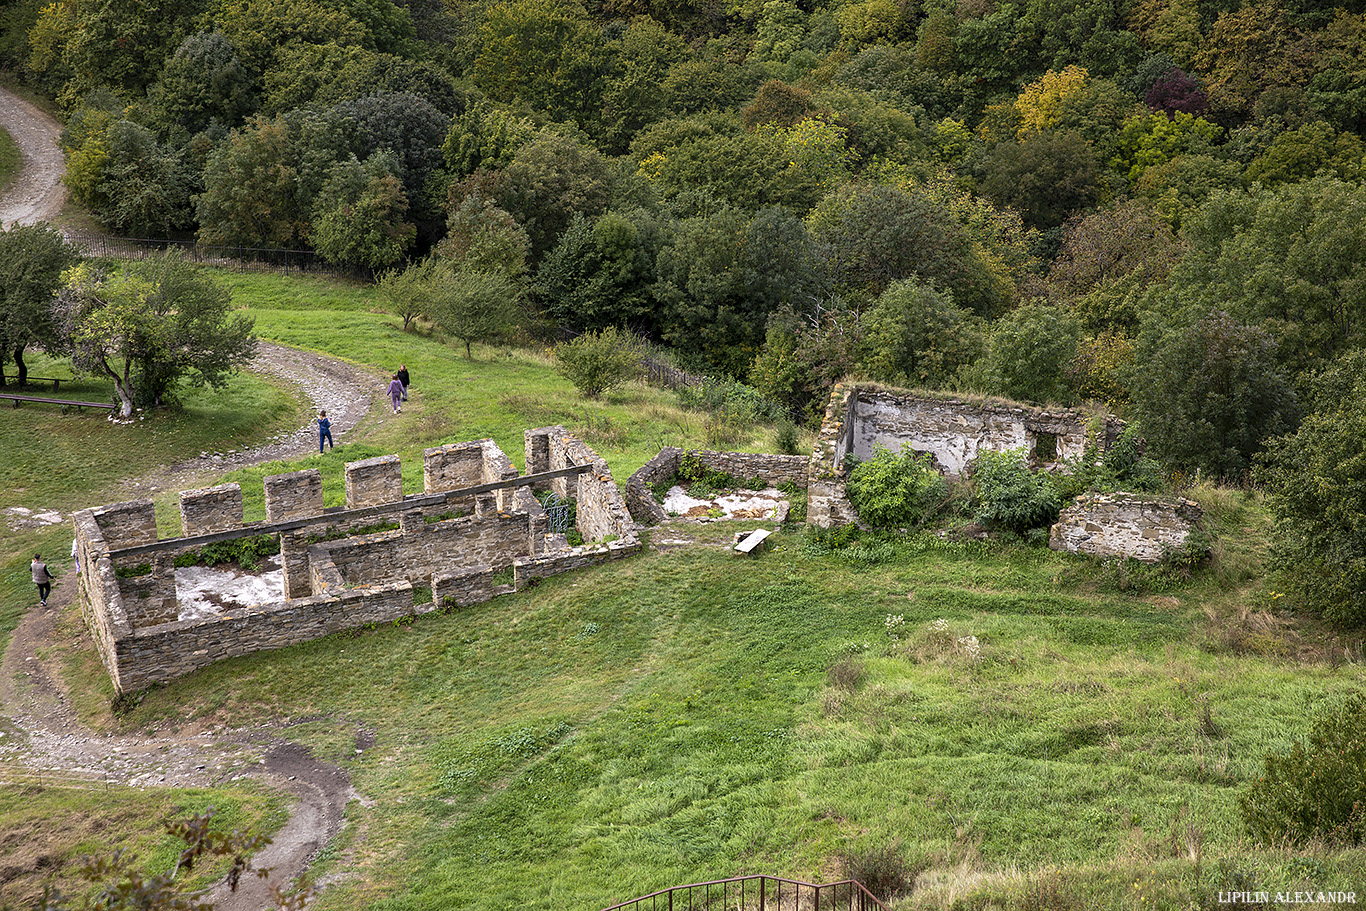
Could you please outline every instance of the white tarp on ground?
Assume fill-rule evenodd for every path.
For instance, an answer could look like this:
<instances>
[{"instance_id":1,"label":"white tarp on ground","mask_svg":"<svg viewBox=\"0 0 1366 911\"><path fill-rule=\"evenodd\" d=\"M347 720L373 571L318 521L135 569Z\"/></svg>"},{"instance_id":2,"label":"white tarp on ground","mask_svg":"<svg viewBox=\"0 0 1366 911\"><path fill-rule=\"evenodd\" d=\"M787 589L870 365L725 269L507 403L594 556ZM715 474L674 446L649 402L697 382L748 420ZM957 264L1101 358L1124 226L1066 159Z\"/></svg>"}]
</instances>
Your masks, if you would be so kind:
<instances>
[{"instance_id":1,"label":"white tarp on ground","mask_svg":"<svg viewBox=\"0 0 1366 911\"><path fill-rule=\"evenodd\" d=\"M728 519L769 519L777 517L779 506L787 501L787 496L775 487L756 491L747 490L731 492L709 500L690 497L682 487L674 486L667 492L663 505L665 514L697 518L710 516L713 510L720 509Z\"/></svg>"},{"instance_id":2,"label":"white tarp on ground","mask_svg":"<svg viewBox=\"0 0 1366 911\"><path fill-rule=\"evenodd\" d=\"M180 611L179 619L183 621L230 613L232 609L284 601L283 573L278 555L263 559L260 573L249 574L234 566L207 567L202 565L175 569L177 599Z\"/></svg>"}]
</instances>

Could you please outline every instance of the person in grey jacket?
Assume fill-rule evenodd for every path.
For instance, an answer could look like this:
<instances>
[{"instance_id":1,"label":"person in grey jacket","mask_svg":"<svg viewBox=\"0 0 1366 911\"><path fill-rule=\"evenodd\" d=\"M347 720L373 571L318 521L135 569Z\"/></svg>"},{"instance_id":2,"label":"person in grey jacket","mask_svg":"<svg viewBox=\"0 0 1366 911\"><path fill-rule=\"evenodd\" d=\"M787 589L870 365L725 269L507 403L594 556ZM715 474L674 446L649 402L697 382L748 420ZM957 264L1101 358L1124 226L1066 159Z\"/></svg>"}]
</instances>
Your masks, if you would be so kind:
<instances>
[{"instance_id":1,"label":"person in grey jacket","mask_svg":"<svg viewBox=\"0 0 1366 911\"><path fill-rule=\"evenodd\" d=\"M46 606L47 599L50 593L53 578L39 553L35 553L31 565L32 579L38 589L42 606Z\"/></svg>"}]
</instances>

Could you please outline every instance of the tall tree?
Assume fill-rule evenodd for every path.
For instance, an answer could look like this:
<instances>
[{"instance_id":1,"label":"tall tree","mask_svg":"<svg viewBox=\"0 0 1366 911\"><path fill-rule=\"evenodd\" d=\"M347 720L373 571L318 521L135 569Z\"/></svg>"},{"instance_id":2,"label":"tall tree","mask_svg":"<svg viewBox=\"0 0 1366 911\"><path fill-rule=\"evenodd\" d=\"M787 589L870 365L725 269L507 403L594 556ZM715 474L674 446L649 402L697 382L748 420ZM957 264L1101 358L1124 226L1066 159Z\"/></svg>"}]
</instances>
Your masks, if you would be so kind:
<instances>
[{"instance_id":1,"label":"tall tree","mask_svg":"<svg viewBox=\"0 0 1366 911\"><path fill-rule=\"evenodd\" d=\"M1366 456L1366 352L1356 351L1342 358L1314 382L1316 406L1294 434L1266 449L1257 475L1268 487L1268 503L1278 524L1272 553L1292 591L1331 622L1345 626L1366 627Z\"/></svg>"},{"instance_id":2,"label":"tall tree","mask_svg":"<svg viewBox=\"0 0 1366 911\"><path fill-rule=\"evenodd\" d=\"M416 228L406 220L408 210L407 197L396 173L398 169L393 156L378 150L362 163L354 158L336 164L314 203L310 242L323 258L334 264L356 267L372 272L390 266L401 259L413 241Z\"/></svg>"},{"instance_id":3,"label":"tall tree","mask_svg":"<svg viewBox=\"0 0 1366 911\"><path fill-rule=\"evenodd\" d=\"M232 313L229 290L175 253L157 255L113 275L91 264L79 264L65 273L56 308L64 342L71 352L74 369L113 380L124 418L130 415L136 405L153 406L168 403L178 383L222 388L236 370L255 355L256 340L252 332L253 320L244 314Z\"/></svg>"},{"instance_id":4,"label":"tall tree","mask_svg":"<svg viewBox=\"0 0 1366 911\"><path fill-rule=\"evenodd\" d=\"M14 225L0 231L0 384L3 384L3 367L11 357L16 365L18 386L27 382L27 368L23 355L29 345L38 344L55 349L60 347L58 328L52 313L53 296L61 284L61 275L79 256L66 242L61 233L44 224L30 226Z\"/></svg>"}]
</instances>

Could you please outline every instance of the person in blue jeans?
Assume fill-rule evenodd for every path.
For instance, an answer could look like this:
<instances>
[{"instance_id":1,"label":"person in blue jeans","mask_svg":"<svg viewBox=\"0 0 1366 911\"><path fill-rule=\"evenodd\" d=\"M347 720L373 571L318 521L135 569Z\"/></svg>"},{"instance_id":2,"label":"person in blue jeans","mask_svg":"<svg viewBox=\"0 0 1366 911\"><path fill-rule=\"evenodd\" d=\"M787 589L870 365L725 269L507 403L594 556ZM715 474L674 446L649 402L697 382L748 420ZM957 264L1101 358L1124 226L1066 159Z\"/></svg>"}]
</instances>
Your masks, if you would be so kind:
<instances>
[{"instance_id":1,"label":"person in blue jeans","mask_svg":"<svg viewBox=\"0 0 1366 911\"><path fill-rule=\"evenodd\" d=\"M333 444L332 435L330 429L330 421L327 417L325 410L320 410L318 414L319 444L319 448L320 454L323 450L323 445L325 441L329 448L333 448Z\"/></svg>"}]
</instances>

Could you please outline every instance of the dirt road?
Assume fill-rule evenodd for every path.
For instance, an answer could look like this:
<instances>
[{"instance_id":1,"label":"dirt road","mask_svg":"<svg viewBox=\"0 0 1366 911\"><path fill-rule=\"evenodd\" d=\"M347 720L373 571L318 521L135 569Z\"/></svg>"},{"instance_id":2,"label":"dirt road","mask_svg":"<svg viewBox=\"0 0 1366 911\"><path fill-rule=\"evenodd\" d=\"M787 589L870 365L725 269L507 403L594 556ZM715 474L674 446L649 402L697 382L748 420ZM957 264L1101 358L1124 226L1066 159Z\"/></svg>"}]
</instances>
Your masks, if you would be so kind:
<instances>
[{"instance_id":1,"label":"dirt road","mask_svg":"<svg viewBox=\"0 0 1366 911\"><path fill-rule=\"evenodd\" d=\"M256 860L274 871L269 883L251 876L235 894L221 887L213 896L219 911L259 911L270 906L267 885L284 885L307 870L312 859L341 829L346 802L356 796L343 769L316 759L288 737L289 720L245 730L202 729L190 724L142 735L110 736L90 731L76 717L60 671L60 652L50 646L84 637L72 583L58 584L45 610L35 604L24 614L0 662L0 781L17 774L71 782L114 783L136 787L215 786L246 776L258 777L293 794L297 801L290 819ZM61 125L36 107L0 87L0 124L14 139L22 154L23 170L0 200L0 224L27 224L54 219L65 204L66 192L60 181L65 165L57 141ZM263 342L251 369L281 377L297 389L312 411L327 409L338 444L368 411L382 386L377 374L333 358ZM208 454L129 481L122 492L127 497L149 496L156 491L189 487L204 478L247 465L308 454L318 442L312 419L299 428L252 449L221 455ZM357 753L369 742L369 733L357 730Z\"/></svg>"},{"instance_id":2,"label":"dirt road","mask_svg":"<svg viewBox=\"0 0 1366 911\"><path fill-rule=\"evenodd\" d=\"M0 225L27 224L56 219L65 204L67 190L60 182L64 169L64 158L57 142L62 129L58 122L41 110L4 88L0 88L0 124L14 140L22 156L22 171L0 200Z\"/></svg>"}]
</instances>

